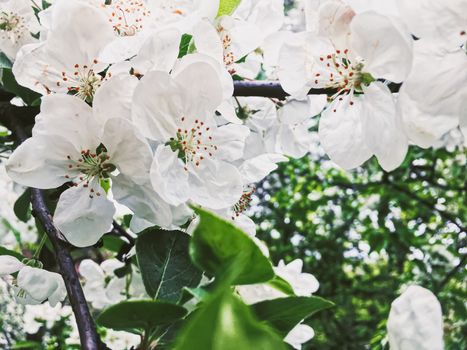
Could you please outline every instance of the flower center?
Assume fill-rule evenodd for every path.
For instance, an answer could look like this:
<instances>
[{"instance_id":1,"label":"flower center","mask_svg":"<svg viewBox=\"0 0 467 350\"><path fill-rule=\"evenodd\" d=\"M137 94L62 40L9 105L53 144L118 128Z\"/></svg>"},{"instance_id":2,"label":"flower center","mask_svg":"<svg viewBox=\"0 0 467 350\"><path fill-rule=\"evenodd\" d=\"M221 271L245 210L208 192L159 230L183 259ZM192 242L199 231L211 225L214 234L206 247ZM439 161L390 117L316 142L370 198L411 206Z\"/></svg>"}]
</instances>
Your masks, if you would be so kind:
<instances>
[{"instance_id":1,"label":"flower center","mask_svg":"<svg viewBox=\"0 0 467 350\"><path fill-rule=\"evenodd\" d=\"M22 37L27 30L24 17L21 16L12 12L0 12L0 30L8 32L10 39L14 42Z\"/></svg>"},{"instance_id":2,"label":"flower center","mask_svg":"<svg viewBox=\"0 0 467 350\"><path fill-rule=\"evenodd\" d=\"M80 158L74 159L68 155L67 158L69 162L68 167L71 175L65 175L65 178L74 180L74 185L77 186L82 183L84 187L88 187L90 182L94 179L101 180L105 180L109 178L111 173L117 169L115 165L110 162L110 158L104 145L101 143L93 154L89 149L81 151ZM90 191L91 193L90 197L93 199L94 191L91 187ZM100 192L96 192L96 196L100 196Z\"/></svg>"},{"instance_id":3,"label":"flower center","mask_svg":"<svg viewBox=\"0 0 467 350\"><path fill-rule=\"evenodd\" d=\"M75 64L71 71L62 71L60 80L56 82L56 86L66 85L69 93L87 102L92 102L95 93L100 86L103 80L102 76L94 72L92 66ZM94 60L92 64L97 64L98 60Z\"/></svg>"},{"instance_id":4,"label":"flower center","mask_svg":"<svg viewBox=\"0 0 467 350\"><path fill-rule=\"evenodd\" d=\"M186 164L191 163L198 167L201 161L208 157L212 157L214 152L219 148L213 144L213 138L210 134L210 127L206 126L204 122L198 120L194 120L194 124L187 128L187 121L185 117L182 117L180 128L178 128L176 136L172 138L165 145L169 145L174 152L178 151L178 157ZM188 170L186 166L184 170Z\"/></svg>"},{"instance_id":5,"label":"flower center","mask_svg":"<svg viewBox=\"0 0 467 350\"><path fill-rule=\"evenodd\" d=\"M317 62L317 68L314 74L314 82L316 86L338 90L333 96L329 97L330 102L339 96L339 100L343 100L342 95L352 94L356 93L359 94L363 92L362 87L376 80L370 74L363 71L364 67L364 61L358 59L356 63L351 61L348 55L349 49L342 50L344 51L338 50L324 56L320 56ZM350 106L354 104L353 101L349 101Z\"/></svg>"},{"instance_id":6,"label":"flower center","mask_svg":"<svg viewBox=\"0 0 467 350\"><path fill-rule=\"evenodd\" d=\"M112 26L115 32L119 36L133 36L135 35L144 28L144 22L149 16L151 12L147 9L142 1L132 0L133 1L117 0L118 1L113 1L108 4L101 5L108 14L108 19Z\"/></svg>"}]
</instances>

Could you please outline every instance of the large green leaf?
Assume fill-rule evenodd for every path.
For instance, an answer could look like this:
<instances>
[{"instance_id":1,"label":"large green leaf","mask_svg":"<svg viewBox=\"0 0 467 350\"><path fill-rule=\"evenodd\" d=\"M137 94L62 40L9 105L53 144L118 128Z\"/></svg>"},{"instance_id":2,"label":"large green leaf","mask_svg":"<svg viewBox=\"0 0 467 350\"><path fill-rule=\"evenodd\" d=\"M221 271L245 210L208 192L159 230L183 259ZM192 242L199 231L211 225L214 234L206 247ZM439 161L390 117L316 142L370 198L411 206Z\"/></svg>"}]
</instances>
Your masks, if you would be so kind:
<instances>
[{"instance_id":1,"label":"large green leaf","mask_svg":"<svg viewBox=\"0 0 467 350\"><path fill-rule=\"evenodd\" d=\"M213 297L198 309L182 330L176 342L175 349L180 350L206 349L213 350L281 350L286 348L282 340L273 330L263 323L259 322L254 316L249 307L236 297L232 296L230 290L226 289L224 292Z\"/></svg>"},{"instance_id":2,"label":"large green leaf","mask_svg":"<svg viewBox=\"0 0 467 350\"><path fill-rule=\"evenodd\" d=\"M202 272L192 263L189 253L189 246L190 236L183 232L179 231L170 231L154 228L149 228L141 233L136 241L136 249L137 257L143 280L147 292L151 297L175 302L179 300L182 294L184 287L196 287L201 279Z\"/></svg>"},{"instance_id":3,"label":"large green leaf","mask_svg":"<svg viewBox=\"0 0 467 350\"><path fill-rule=\"evenodd\" d=\"M40 103L40 99L41 95L33 91L18 84L13 74L11 69L3 69L2 80L2 84L5 90L14 94L22 98L23 101L29 106L36 106Z\"/></svg>"},{"instance_id":4,"label":"large green leaf","mask_svg":"<svg viewBox=\"0 0 467 350\"><path fill-rule=\"evenodd\" d=\"M240 5L241 0L220 0L218 13L217 16L218 17L225 15L229 15L233 13L235 9Z\"/></svg>"},{"instance_id":5,"label":"large green leaf","mask_svg":"<svg viewBox=\"0 0 467 350\"><path fill-rule=\"evenodd\" d=\"M103 311L97 318L97 323L104 327L116 330L151 330L161 325L166 325L174 322L184 317L187 312L183 307L169 303L151 300L134 300L130 301L125 301L115 305L111 306Z\"/></svg>"},{"instance_id":6,"label":"large green leaf","mask_svg":"<svg viewBox=\"0 0 467 350\"><path fill-rule=\"evenodd\" d=\"M284 337L302 320L321 310L332 307L333 303L322 298L313 296L309 297L290 297L280 298L272 300L268 300L252 305L254 312L260 320L269 322Z\"/></svg>"},{"instance_id":7,"label":"large green leaf","mask_svg":"<svg viewBox=\"0 0 467 350\"><path fill-rule=\"evenodd\" d=\"M251 284L265 282L273 278L274 274L271 263L258 246L248 235L232 224L207 211L197 208L195 210L200 217L200 222L193 234L190 247L190 253L194 262L201 268L219 278L228 278L231 284Z\"/></svg>"}]
</instances>

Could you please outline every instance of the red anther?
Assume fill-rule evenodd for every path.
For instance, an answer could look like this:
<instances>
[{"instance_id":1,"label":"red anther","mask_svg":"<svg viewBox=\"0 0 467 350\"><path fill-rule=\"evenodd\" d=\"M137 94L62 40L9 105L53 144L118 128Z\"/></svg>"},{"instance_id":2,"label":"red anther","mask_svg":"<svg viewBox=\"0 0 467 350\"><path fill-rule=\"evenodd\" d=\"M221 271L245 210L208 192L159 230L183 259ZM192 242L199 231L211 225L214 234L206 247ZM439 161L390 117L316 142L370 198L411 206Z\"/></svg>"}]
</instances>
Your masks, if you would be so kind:
<instances>
[{"instance_id":1,"label":"red anther","mask_svg":"<svg viewBox=\"0 0 467 350\"><path fill-rule=\"evenodd\" d=\"M97 59L94 59L93 62L95 64L99 63L98 62Z\"/></svg>"},{"instance_id":2,"label":"red anther","mask_svg":"<svg viewBox=\"0 0 467 350\"><path fill-rule=\"evenodd\" d=\"M355 103L352 101L350 101L349 104L352 105Z\"/></svg>"},{"instance_id":3,"label":"red anther","mask_svg":"<svg viewBox=\"0 0 467 350\"><path fill-rule=\"evenodd\" d=\"M68 168L71 168L69 169L73 168L73 165L69 164L71 165L68 165Z\"/></svg>"},{"instance_id":4,"label":"red anther","mask_svg":"<svg viewBox=\"0 0 467 350\"><path fill-rule=\"evenodd\" d=\"M320 61L324 61L324 58L322 57L320 57Z\"/></svg>"},{"instance_id":5,"label":"red anther","mask_svg":"<svg viewBox=\"0 0 467 350\"><path fill-rule=\"evenodd\" d=\"M339 54L342 52L340 50L336 50L336 53Z\"/></svg>"},{"instance_id":6,"label":"red anther","mask_svg":"<svg viewBox=\"0 0 467 350\"><path fill-rule=\"evenodd\" d=\"M74 66L75 68L79 68L79 64L75 64Z\"/></svg>"},{"instance_id":7,"label":"red anther","mask_svg":"<svg viewBox=\"0 0 467 350\"><path fill-rule=\"evenodd\" d=\"M334 109L333 112L336 112L336 109Z\"/></svg>"},{"instance_id":8,"label":"red anther","mask_svg":"<svg viewBox=\"0 0 467 350\"><path fill-rule=\"evenodd\" d=\"M331 59L333 57L331 55L327 55L327 59Z\"/></svg>"}]
</instances>

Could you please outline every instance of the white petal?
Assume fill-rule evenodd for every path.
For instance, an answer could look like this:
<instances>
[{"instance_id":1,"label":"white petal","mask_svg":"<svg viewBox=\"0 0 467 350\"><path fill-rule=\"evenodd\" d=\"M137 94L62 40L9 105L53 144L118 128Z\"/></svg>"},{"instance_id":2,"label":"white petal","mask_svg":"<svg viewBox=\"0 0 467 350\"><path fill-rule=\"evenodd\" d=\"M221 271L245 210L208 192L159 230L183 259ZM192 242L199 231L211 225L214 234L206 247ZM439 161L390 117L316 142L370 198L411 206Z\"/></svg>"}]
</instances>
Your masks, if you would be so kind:
<instances>
[{"instance_id":1,"label":"white petal","mask_svg":"<svg viewBox=\"0 0 467 350\"><path fill-rule=\"evenodd\" d=\"M240 174L236 167L226 162L220 161L215 161L208 159L204 159L201 163L199 167L192 166L189 172L189 184L190 198L196 203L205 207L215 209L221 209L229 207L236 203L240 198L243 192L243 186Z\"/></svg>"},{"instance_id":2,"label":"white petal","mask_svg":"<svg viewBox=\"0 0 467 350\"><path fill-rule=\"evenodd\" d=\"M167 140L171 137L175 136L177 128L176 119L181 118L184 114L183 106L185 105L183 93L184 88L172 79L167 72L155 71L147 74L142 78L135 91L133 99L133 105L132 116L133 120L145 137L155 140ZM191 86L192 82L186 82Z\"/></svg>"},{"instance_id":3,"label":"white petal","mask_svg":"<svg viewBox=\"0 0 467 350\"><path fill-rule=\"evenodd\" d=\"M277 163L287 161L287 158L279 154L263 154L256 157L249 159L242 164L239 168L241 174L245 185L253 183L260 181L277 168Z\"/></svg>"},{"instance_id":4,"label":"white petal","mask_svg":"<svg viewBox=\"0 0 467 350\"><path fill-rule=\"evenodd\" d=\"M116 210L112 202L107 198L104 190L97 184L90 183L89 188L85 188L82 185L68 189L60 196L54 216L54 222L70 243L78 247L86 247L95 244L103 235L111 230L113 218ZM91 195L90 188L94 188L94 193ZM96 193L100 193L99 197Z\"/></svg>"},{"instance_id":5,"label":"white petal","mask_svg":"<svg viewBox=\"0 0 467 350\"><path fill-rule=\"evenodd\" d=\"M107 121L104 127L104 132L102 136L102 142L107 149L110 157L110 162L116 166L121 173L132 178L135 182L142 183L148 181L149 171L152 161L152 152L150 147L146 140L136 129L134 125L129 120L118 118L112 118Z\"/></svg>"},{"instance_id":6,"label":"white petal","mask_svg":"<svg viewBox=\"0 0 467 350\"><path fill-rule=\"evenodd\" d=\"M356 15L351 23L352 36L351 40L352 44L352 49L360 56L365 59L364 71L372 74L375 78L383 78L395 82L402 82L408 75L410 71L412 63L412 40L408 32L404 32L390 18L371 11Z\"/></svg>"},{"instance_id":7,"label":"white petal","mask_svg":"<svg viewBox=\"0 0 467 350\"><path fill-rule=\"evenodd\" d=\"M6 163L6 169L9 176L16 182L25 186L43 189L55 188L70 180L64 177L69 173L67 155L75 155L80 153L66 140L59 136L55 137L37 136L26 140L15 150Z\"/></svg>"},{"instance_id":8,"label":"white petal","mask_svg":"<svg viewBox=\"0 0 467 350\"><path fill-rule=\"evenodd\" d=\"M115 200L131 209L138 217L152 223L152 226L157 225L161 227L168 228L172 223L172 214L170 206L154 191L150 183L139 185L134 182L129 178L120 173L117 177L112 180L112 191Z\"/></svg>"},{"instance_id":9,"label":"white petal","mask_svg":"<svg viewBox=\"0 0 467 350\"><path fill-rule=\"evenodd\" d=\"M97 91L93 100L93 109L94 117L96 118L102 123L111 118L116 118L131 119L131 104L134 91L138 83L138 79L134 76L123 74L119 74L106 81Z\"/></svg>"},{"instance_id":10,"label":"white petal","mask_svg":"<svg viewBox=\"0 0 467 350\"><path fill-rule=\"evenodd\" d=\"M137 56L131 60L131 65L139 74L145 74L149 71L154 70L158 70L168 72L172 69L178 57L179 51L179 45L181 37L181 33L175 28L169 28L153 33L147 38Z\"/></svg>"},{"instance_id":11,"label":"white petal","mask_svg":"<svg viewBox=\"0 0 467 350\"><path fill-rule=\"evenodd\" d=\"M217 31L214 27L209 21L205 20L200 20L193 28L193 36L195 43L197 52L211 56L219 62L223 62L223 46L221 40Z\"/></svg>"},{"instance_id":12,"label":"white petal","mask_svg":"<svg viewBox=\"0 0 467 350\"><path fill-rule=\"evenodd\" d=\"M302 344L308 341L313 338L315 334L313 328L307 325L303 324L298 324L300 325L295 326L287 335L284 339L285 342L289 344L296 349L299 350L301 349L301 344Z\"/></svg>"},{"instance_id":13,"label":"white petal","mask_svg":"<svg viewBox=\"0 0 467 350\"><path fill-rule=\"evenodd\" d=\"M345 169L351 169L359 166L371 157L371 150L367 147L362 130L361 113L361 100L357 97L345 96L341 102L337 99L330 104L326 110L322 113L319 126L319 135L321 144L333 162ZM353 105L350 105L350 100L354 101Z\"/></svg>"},{"instance_id":14,"label":"white petal","mask_svg":"<svg viewBox=\"0 0 467 350\"><path fill-rule=\"evenodd\" d=\"M242 125L234 124L228 124L220 127L215 130L212 136L218 146L218 150L216 152L216 157L223 160L232 161L236 160L242 157L243 155L245 145L245 141L249 134L250 134L250 130L246 127Z\"/></svg>"},{"instance_id":15,"label":"white petal","mask_svg":"<svg viewBox=\"0 0 467 350\"><path fill-rule=\"evenodd\" d=\"M0 277L14 273L20 270L24 265L16 258L12 256L4 255L0 257Z\"/></svg>"},{"instance_id":16,"label":"white petal","mask_svg":"<svg viewBox=\"0 0 467 350\"><path fill-rule=\"evenodd\" d=\"M217 112L219 112L225 120L231 123L237 124L241 124L244 122L237 117L235 109L231 101L225 101L217 108Z\"/></svg>"},{"instance_id":17,"label":"white petal","mask_svg":"<svg viewBox=\"0 0 467 350\"><path fill-rule=\"evenodd\" d=\"M86 259L82 260L79 266L79 272L81 276L85 278L87 282L104 282L105 276L102 269L97 263L90 259Z\"/></svg>"},{"instance_id":18,"label":"white petal","mask_svg":"<svg viewBox=\"0 0 467 350\"><path fill-rule=\"evenodd\" d=\"M376 82L364 88L364 102L362 105L362 129L366 143L369 148L376 156L383 169L387 171L391 171L398 167L403 161L408 149L408 141L403 129L399 114L396 110L395 102L389 88L380 82Z\"/></svg>"},{"instance_id":19,"label":"white petal","mask_svg":"<svg viewBox=\"0 0 467 350\"><path fill-rule=\"evenodd\" d=\"M318 15L319 19L319 29L318 31L319 35L329 38L337 49L345 50L349 48L350 30L350 24L355 15L355 13L351 7L342 1L327 1L320 6Z\"/></svg>"},{"instance_id":20,"label":"white petal","mask_svg":"<svg viewBox=\"0 0 467 350\"><path fill-rule=\"evenodd\" d=\"M184 203L189 199L188 176L188 172L185 170L184 165L181 160L177 158L177 153L173 152L170 147L161 145L157 148L151 168L150 175L152 185L155 191L168 203L174 205L179 205Z\"/></svg>"}]
</instances>

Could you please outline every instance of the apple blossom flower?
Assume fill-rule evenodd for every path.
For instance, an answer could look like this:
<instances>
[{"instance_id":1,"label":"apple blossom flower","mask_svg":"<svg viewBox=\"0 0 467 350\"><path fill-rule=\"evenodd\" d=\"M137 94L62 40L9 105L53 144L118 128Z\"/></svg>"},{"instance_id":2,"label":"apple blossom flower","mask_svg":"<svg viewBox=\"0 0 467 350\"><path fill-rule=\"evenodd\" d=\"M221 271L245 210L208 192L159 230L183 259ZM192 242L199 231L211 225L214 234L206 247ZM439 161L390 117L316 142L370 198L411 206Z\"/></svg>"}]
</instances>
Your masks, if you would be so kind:
<instances>
[{"instance_id":1,"label":"apple blossom flower","mask_svg":"<svg viewBox=\"0 0 467 350\"><path fill-rule=\"evenodd\" d=\"M321 6L319 35L308 33L299 33L288 43L284 44L280 52L278 75L284 89L295 97L303 98L310 88L334 88L338 92L330 98L332 102L321 115L319 134L322 146L333 161L345 169L349 169L359 166L374 154L385 171L390 171L397 167L403 160L407 151L408 143L392 94L388 87L375 79L383 79L394 82L401 82L409 73L412 61L412 40L403 25L395 19L370 11L355 14L351 8L339 1L330 1Z\"/></svg>"},{"instance_id":2,"label":"apple blossom flower","mask_svg":"<svg viewBox=\"0 0 467 350\"><path fill-rule=\"evenodd\" d=\"M22 47L13 66L13 72L19 84L44 95L54 93L73 94L88 102L92 101L96 91L102 83L104 76L103 71L107 68L108 64L99 61L98 58L101 51L108 43L114 39L114 33L113 28L107 25L108 21L104 14L94 7L81 1L75 0L59 0L50 8L51 26L44 41L37 44L30 44Z\"/></svg>"},{"instance_id":3,"label":"apple blossom flower","mask_svg":"<svg viewBox=\"0 0 467 350\"><path fill-rule=\"evenodd\" d=\"M40 31L40 26L32 7L31 1L27 0L7 0L9 1L0 2L0 49L9 59L14 60L19 49L24 45L32 43L38 40L32 36L36 34Z\"/></svg>"},{"instance_id":4,"label":"apple blossom flower","mask_svg":"<svg viewBox=\"0 0 467 350\"><path fill-rule=\"evenodd\" d=\"M249 133L248 129L242 126L231 124L217 127L213 115L217 107L222 101L223 96L221 80L213 67L205 62L194 62L180 70L173 76L161 71L154 71L147 74L142 78L134 94L133 119L146 137L159 142L151 169L151 181L155 191L169 204L177 206L189 200L212 209L226 208L234 204L242 194L241 176L238 169L230 163L242 157L245 140Z\"/></svg>"},{"instance_id":5,"label":"apple blossom flower","mask_svg":"<svg viewBox=\"0 0 467 350\"><path fill-rule=\"evenodd\" d=\"M413 285L408 287L404 293L392 302L389 316L387 324L389 338L390 350L441 350L444 348L443 341L443 323L441 307L439 302L434 294L428 290L417 285Z\"/></svg>"},{"instance_id":6,"label":"apple blossom flower","mask_svg":"<svg viewBox=\"0 0 467 350\"><path fill-rule=\"evenodd\" d=\"M284 343L285 342L289 344L295 349L299 350L302 348L302 344L310 340L314 337L315 333L312 327L300 323L291 330L284 339Z\"/></svg>"},{"instance_id":7,"label":"apple blossom flower","mask_svg":"<svg viewBox=\"0 0 467 350\"><path fill-rule=\"evenodd\" d=\"M40 304L47 299L53 308L59 302L63 301L66 295L66 289L62 278L59 274L47 271L40 268L28 266L28 262L24 263L12 256L0 256L0 277L16 273L18 273L15 283L13 287L16 293L16 299L19 304Z\"/></svg>"},{"instance_id":8,"label":"apple blossom flower","mask_svg":"<svg viewBox=\"0 0 467 350\"><path fill-rule=\"evenodd\" d=\"M102 181L112 180L119 173L129 177L136 183L144 183L148 178L152 155L151 148L127 118L106 118L106 109L94 109L78 98L67 95L51 95L43 98L41 114L36 117L36 123L33 129L33 136L18 147L8 160L7 167L8 174L17 182L26 186L44 189L55 188L69 182L72 186L61 194L54 216L54 222L70 242L77 246L88 246L96 243L102 235L110 231L115 208L102 186ZM163 226L171 224L171 218L160 218L159 224ZM114 185L118 187L118 181Z\"/></svg>"}]
</instances>

